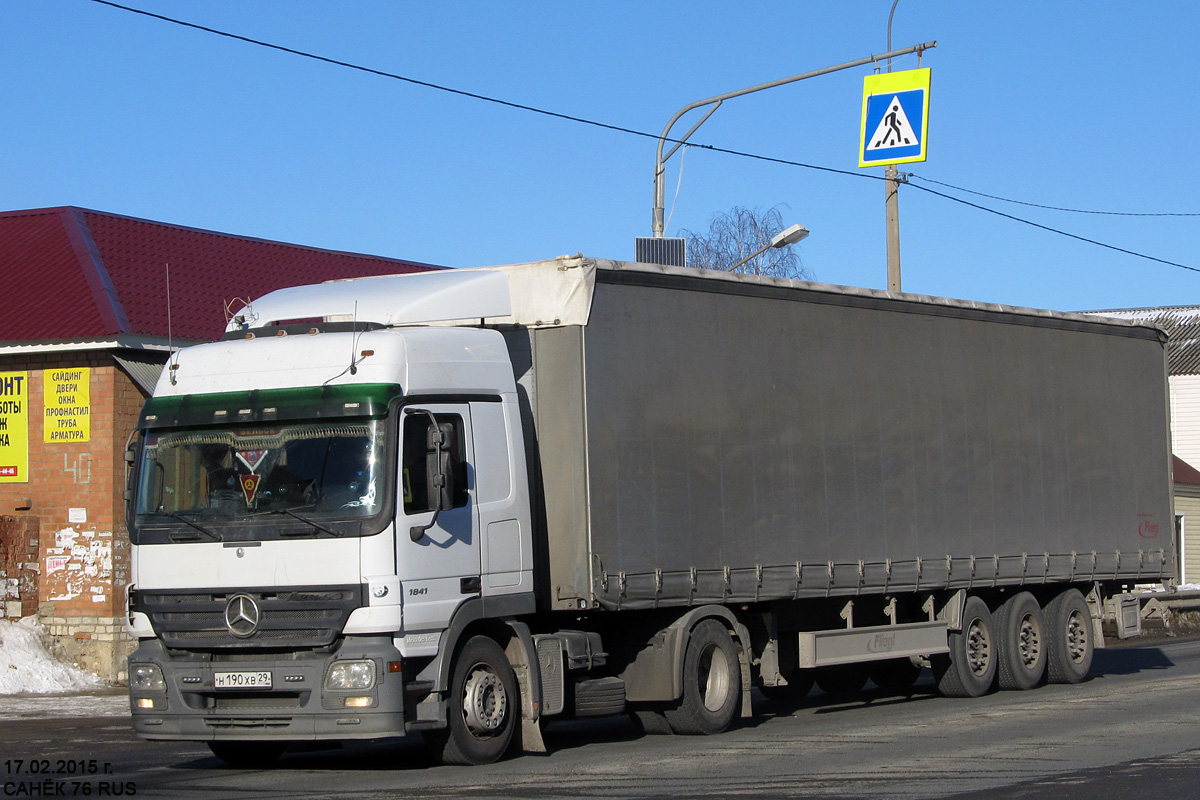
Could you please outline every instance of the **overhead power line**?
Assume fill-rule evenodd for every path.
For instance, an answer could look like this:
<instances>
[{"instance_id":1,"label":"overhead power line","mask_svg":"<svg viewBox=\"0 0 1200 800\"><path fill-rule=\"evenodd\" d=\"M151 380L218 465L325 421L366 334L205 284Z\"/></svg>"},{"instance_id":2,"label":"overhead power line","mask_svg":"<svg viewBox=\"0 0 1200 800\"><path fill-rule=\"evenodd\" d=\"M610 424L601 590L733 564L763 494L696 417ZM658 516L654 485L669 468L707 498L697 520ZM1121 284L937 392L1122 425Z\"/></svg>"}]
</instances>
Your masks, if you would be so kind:
<instances>
[{"instance_id":1,"label":"overhead power line","mask_svg":"<svg viewBox=\"0 0 1200 800\"><path fill-rule=\"evenodd\" d=\"M1011 215L921 186L909 183L912 188L922 191L980 210L1053 233L1104 248L1145 259L1195 272L1200 272L1200 268L1193 267L1140 253L1067 232Z\"/></svg>"},{"instance_id":2,"label":"overhead power line","mask_svg":"<svg viewBox=\"0 0 1200 800\"><path fill-rule=\"evenodd\" d=\"M916 184L908 183L910 187L963 205L1052 233L1125 254L1195 272L1200 272L1200 268L1193 267L1152 256L1078 235L1012 215ZM802 167L855 177L862 177L878 180L886 180L882 177L782 159L706 145L689 144L692 146L738 156L792 166ZM918 177L913 174L908 177Z\"/></svg>"},{"instance_id":3,"label":"overhead power line","mask_svg":"<svg viewBox=\"0 0 1200 800\"><path fill-rule=\"evenodd\" d=\"M106 0L90 0L96 3L147 17L289 54L382 77L398 80L407 83L520 110L624 133L657 139L655 135L636 130L522 104L454 88L303 51L193 23Z\"/></svg>"},{"instance_id":4,"label":"overhead power line","mask_svg":"<svg viewBox=\"0 0 1200 800\"><path fill-rule=\"evenodd\" d=\"M1079 209L1046 205L1002 197L973 190L909 173L908 177L963 192L1004 202L1050 210L1073 213L1097 215L1140 217L1200 217L1200 213L1159 212L1155 213L1143 212L1125 212Z\"/></svg>"},{"instance_id":5,"label":"overhead power line","mask_svg":"<svg viewBox=\"0 0 1200 800\"><path fill-rule=\"evenodd\" d=\"M626 134L657 140L663 138L656 134L505 100L417 79L276 44L159 14L108 0L89 0L95 3L188 28L324 63L510 108ZM915 189L973 208L1052 233L1132 256L1195 272L1200 269L1108 244L1008 214L915 184L908 183ZM746 152L688 141L689 146L734 156L870 180L886 180L879 176ZM1189 213L1164 213L1150 214L1092 211L1062 208L1008 199L909 174L913 178L996 200L1052 210L1123 216L1191 217L1200 215ZM675 139L665 138L666 142L677 143Z\"/></svg>"}]
</instances>

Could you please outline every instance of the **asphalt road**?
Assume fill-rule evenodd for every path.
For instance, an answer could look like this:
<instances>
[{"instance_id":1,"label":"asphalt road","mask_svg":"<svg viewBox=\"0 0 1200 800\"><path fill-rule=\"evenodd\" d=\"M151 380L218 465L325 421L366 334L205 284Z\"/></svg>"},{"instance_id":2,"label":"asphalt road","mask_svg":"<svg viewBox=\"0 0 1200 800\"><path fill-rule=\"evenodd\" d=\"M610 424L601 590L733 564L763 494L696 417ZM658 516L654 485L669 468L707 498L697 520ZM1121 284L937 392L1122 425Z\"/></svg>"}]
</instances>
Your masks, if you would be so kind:
<instances>
[{"instance_id":1,"label":"asphalt road","mask_svg":"<svg viewBox=\"0 0 1200 800\"><path fill-rule=\"evenodd\" d=\"M417 740L395 740L336 749L288 752L272 770L240 770L223 766L202 744L142 742L132 735L120 695L0 701L0 797L79 796L133 796L147 798L447 798L720 798L727 797L946 798L977 800L1005 798L1194 798L1200 779L1200 641L1168 641L1156 645L1098 651L1091 679L1078 686L1045 686L1029 692L1003 692L972 700L936 697L927 675L911 693L894 697L873 689L839 701L815 691L800 704L771 704L756 694L757 717L717 737L644 736L625 718L550 724L545 731L550 754L516 757L483 768L432 767Z\"/></svg>"}]
</instances>

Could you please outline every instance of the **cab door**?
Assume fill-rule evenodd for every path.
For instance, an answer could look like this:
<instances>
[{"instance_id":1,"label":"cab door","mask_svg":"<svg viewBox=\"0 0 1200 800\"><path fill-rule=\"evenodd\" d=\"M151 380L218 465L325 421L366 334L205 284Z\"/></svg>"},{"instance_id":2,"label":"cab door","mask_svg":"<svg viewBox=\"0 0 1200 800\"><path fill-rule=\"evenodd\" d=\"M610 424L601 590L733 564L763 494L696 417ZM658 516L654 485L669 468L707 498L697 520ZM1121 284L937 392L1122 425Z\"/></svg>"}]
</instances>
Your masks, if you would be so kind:
<instances>
[{"instance_id":1,"label":"cab door","mask_svg":"<svg viewBox=\"0 0 1200 800\"><path fill-rule=\"evenodd\" d=\"M397 568L403 595L403 626L406 635L425 630L431 631L445 628L458 605L466 599L480 595L481 551L478 533L473 450L469 408L466 404L422 403L404 408L400 429L400 474L397 483ZM447 486L439 490L433 478L439 458L448 477ZM435 442L434 420L442 434L442 442Z\"/></svg>"}]
</instances>

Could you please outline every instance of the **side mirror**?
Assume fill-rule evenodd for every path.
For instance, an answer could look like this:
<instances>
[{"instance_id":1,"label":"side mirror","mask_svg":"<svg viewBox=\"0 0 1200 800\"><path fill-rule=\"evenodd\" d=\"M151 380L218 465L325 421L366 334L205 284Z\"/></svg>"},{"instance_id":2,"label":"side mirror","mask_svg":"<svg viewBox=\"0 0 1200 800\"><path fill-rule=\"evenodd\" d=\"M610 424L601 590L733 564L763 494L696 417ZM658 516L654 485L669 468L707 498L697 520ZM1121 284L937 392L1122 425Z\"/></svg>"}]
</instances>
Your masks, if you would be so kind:
<instances>
[{"instance_id":1,"label":"side mirror","mask_svg":"<svg viewBox=\"0 0 1200 800\"><path fill-rule=\"evenodd\" d=\"M428 430L426 462L426 484L429 489L434 512L452 507L456 488L448 447L452 433L452 425L448 423L440 423L436 428L432 427Z\"/></svg>"},{"instance_id":2,"label":"side mirror","mask_svg":"<svg viewBox=\"0 0 1200 800\"><path fill-rule=\"evenodd\" d=\"M124 462L124 487L123 496L127 527L129 531L134 531L133 523L135 516L133 506L135 495L134 484L138 462L139 454L135 441L138 431L134 430L129 435L123 456Z\"/></svg>"},{"instance_id":3,"label":"side mirror","mask_svg":"<svg viewBox=\"0 0 1200 800\"><path fill-rule=\"evenodd\" d=\"M441 510L452 507L455 488L455 480L451 466L448 445L451 439L453 427L450 423L438 423L433 414L426 410L412 409L408 413L426 415L430 421L426 441L425 476L432 507L433 514L428 524L410 527L410 539L414 542L419 541L429 528L433 527Z\"/></svg>"},{"instance_id":4,"label":"side mirror","mask_svg":"<svg viewBox=\"0 0 1200 800\"><path fill-rule=\"evenodd\" d=\"M126 478L123 496L124 501L128 504L133 498L133 491L131 477L133 468L137 458L137 451L131 446L124 451L125 474Z\"/></svg>"}]
</instances>

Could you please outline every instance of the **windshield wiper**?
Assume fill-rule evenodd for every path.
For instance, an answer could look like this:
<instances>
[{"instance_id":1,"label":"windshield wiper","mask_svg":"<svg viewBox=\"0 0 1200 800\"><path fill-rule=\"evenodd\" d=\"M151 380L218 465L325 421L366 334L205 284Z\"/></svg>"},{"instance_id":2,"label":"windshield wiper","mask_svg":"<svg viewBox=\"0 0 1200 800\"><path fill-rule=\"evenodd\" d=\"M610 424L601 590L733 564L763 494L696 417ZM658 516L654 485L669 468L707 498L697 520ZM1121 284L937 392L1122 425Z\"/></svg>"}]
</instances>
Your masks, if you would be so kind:
<instances>
[{"instance_id":1,"label":"windshield wiper","mask_svg":"<svg viewBox=\"0 0 1200 800\"><path fill-rule=\"evenodd\" d=\"M222 536L206 528L176 512L164 512L169 516L183 522L208 536L215 541L222 541Z\"/></svg>"},{"instance_id":2,"label":"windshield wiper","mask_svg":"<svg viewBox=\"0 0 1200 800\"><path fill-rule=\"evenodd\" d=\"M280 514L287 515L307 524L320 531L335 537L342 537L341 533L323 526L316 522L310 519L297 514L289 509L272 509L267 513L274 514ZM289 535L284 531L279 535Z\"/></svg>"}]
</instances>

